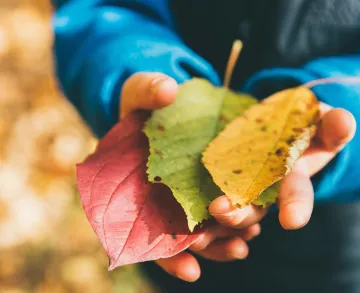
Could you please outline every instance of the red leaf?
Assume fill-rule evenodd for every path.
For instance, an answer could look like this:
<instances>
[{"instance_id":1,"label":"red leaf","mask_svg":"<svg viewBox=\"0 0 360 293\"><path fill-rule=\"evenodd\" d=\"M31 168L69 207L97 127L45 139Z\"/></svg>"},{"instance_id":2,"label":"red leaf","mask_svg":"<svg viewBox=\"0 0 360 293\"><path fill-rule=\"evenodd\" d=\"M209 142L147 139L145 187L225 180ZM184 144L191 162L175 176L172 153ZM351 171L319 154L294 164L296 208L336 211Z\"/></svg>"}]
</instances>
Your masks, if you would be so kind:
<instances>
[{"instance_id":1,"label":"red leaf","mask_svg":"<svg viewBox=\"0 0 360 293\"><path fill-rule=\"evenodd\" d=\"M191 234L188 228L185 215L181 207L176 201L167 187L161 184L152 184L147 181L146 164L149 153L149 146L148 141L142 130L143 124L147 116L143 113L135 113L118 123L99 143L97 150L77 167L78 187L83 207L90 223L103 245L110 259L109 271L122 265L170 257L184 250L199 238L202 232L198 231Z\"/></svg>"}]
</instances>

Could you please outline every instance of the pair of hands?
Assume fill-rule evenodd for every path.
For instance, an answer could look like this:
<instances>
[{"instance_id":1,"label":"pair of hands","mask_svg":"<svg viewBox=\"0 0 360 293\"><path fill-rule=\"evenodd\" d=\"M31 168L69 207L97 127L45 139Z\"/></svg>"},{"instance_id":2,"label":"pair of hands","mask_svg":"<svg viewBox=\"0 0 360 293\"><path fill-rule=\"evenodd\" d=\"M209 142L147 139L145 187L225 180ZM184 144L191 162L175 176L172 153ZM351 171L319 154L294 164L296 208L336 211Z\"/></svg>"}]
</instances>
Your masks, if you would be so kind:
<instances>
[{"instance_id":1,"label":"pair of hands","mask_svg":"<svg viewBox=\"0 0 360 293\"><path fill-rule=\"evenodd\" d=\"M334 109L325 104L321 104L321 120L319 124L318 131L309 148L296 165L293 171L283 179L277 204L279 209L279 221L284 229L298 229L306 225L311 217L314 201L314 192L310 178L328 164L331 159L353 138L356 128L356 123L352 114L343 109ZM243 208L234 208L225 195L214 200L209 207L209 212L214 218L213 223L204 236L188 249L203 257L215 261L230 261L247 258L248 253L248 247L246 242L260 234L261 230L259 223L266 214L268 210L251 205ZM137 73L129 78L124 85L121 95L120 118L137 109L154 110L172 104L175 100L178 88L176 81L168 76L158 73ZM183 252L171 258L158 260L157 263L168 273L185 281L194 282L200 277L200 267L195 257L187 252Z\"/></svg>"}]
</instances>

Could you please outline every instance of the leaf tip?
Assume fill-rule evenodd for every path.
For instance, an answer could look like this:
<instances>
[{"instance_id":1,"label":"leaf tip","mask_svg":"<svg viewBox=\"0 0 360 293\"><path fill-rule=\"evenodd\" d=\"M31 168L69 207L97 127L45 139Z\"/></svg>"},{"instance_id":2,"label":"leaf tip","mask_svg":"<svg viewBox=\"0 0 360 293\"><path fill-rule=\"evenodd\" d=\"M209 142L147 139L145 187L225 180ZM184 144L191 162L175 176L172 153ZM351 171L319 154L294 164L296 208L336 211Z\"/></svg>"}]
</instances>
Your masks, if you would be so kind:
<instances>
[{"instance_id":1,"label":"leaf tip","mask_svg":"<svg viewBox=\"0 0 360 293\"><path fill-rule=\"evenodd\" d=\"M108 271L110 272L116 269L119 265L116 265L116 262L110 259L109 260Z\"/></svg>"}]
</instances>

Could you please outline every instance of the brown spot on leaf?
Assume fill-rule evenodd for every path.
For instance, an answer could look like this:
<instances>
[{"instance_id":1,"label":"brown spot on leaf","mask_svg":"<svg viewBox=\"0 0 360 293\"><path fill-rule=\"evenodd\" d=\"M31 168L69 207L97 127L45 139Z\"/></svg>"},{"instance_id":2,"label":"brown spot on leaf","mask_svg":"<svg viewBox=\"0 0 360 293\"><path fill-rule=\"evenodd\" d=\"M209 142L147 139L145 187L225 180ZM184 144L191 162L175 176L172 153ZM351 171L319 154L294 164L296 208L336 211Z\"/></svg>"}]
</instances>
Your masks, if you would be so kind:
<instances>
[{"instance_id":1,"label":"brown spot on leaf","mask_svg":"<svg viewBox=\"0 0 360 293\"><path fill-rule=\"evenodd\" d=\"M294 136L291 136L291 137L287 139L286 143L289 145L290 145L296 140Z\"/></svg>"},{"instance_id":2,"label":"brown spot on leaf","mask_svg":"<svg viewBox=\"0 0 360 293\"><path fill-rule=\"evenodd\" d=\"M224 185L228 185L228 182L226 181L224 181Z\"/></svg>"},{"instance_id":3,"label":"brown spot on leaf","mask_svg":"<svg viewBox=\"0 0 360 293\"><path fill-rule=\"evenodd\" d=\"M284 148L280 148L278 149L277 149L275 153L277 156L281 156L284 152Z\"/></svg>"},{"instance_id":4,"label":"brown spot on leaf","mask_svg":"<svg viewBox=\"0 0 360 293\"><path fill-rule=\"evenodd\" d=\"M160 124L159 124L157 128L159 129L157 130L163 131L161 132L165 131L165 129L164 125Z\"/></svg>"},{"instance_id":5,"label":"brown spot on leaf","mask_svg":"<svg viewBox=\"0 0 360 293\"><path fill-rule=\"evenodd\" d=\"M264 132L267 131L268 127L264 125L265 126L263 126L259 129Z\"/></svg>"},{"instance_id":6,"label":"brown spot on leaf","mask_svg":"<svg viewBox=\"0 0 360 293\"><path fill-rule=\"evenodd\" d=\"M241 174L242 172L242 170L238 169L237 170L233 170L232 173L235 174Z\"/></svg>"},{"instance_id":7,"label":"brown spot on leaf","mask_svg":"<svg viewBox=\"0 0 360 293\"><path fill-rule=\"evenodd\" d=\"M292 130L297 133L299 133L303 132L303 129L301 128L293 128Z\"/></svg>"},{"instance_id":8,"label":"brown spot on leaf","mask_svg":"<svg viewBox=\"0 0 360 293\"><path fill-rule=\"evenodd\" d=\"M294 115L300 115L303 113L301 111L297 109L298 110L295 110L291 113Z\"/></svg>"},{"instance_id":9,"label":"brown spot on leaf","mask_svg":"<svg viewBox=\"0 0 360 293\"><path fill-rule=\"evenodd\" d=\"M274 168L270 168L271 173L272 172L275 172L277 170Z\"/></svg>"},{"instance_id":10,"label":"brown spot on leaf","mask_svg":"<svg viewBox=\"0 0 360 293\"><path fill-rule=\"evenodd\" d=\"M155 149L154 148L154 153L160 157L163 158L164 156L163 152L159 151L161 150Z\"/></svg>"},{"instance_id":11,"label":"brown spot on leaf","mask_svg":"<svg viewBox=\"0 0 360 293\"><path fill-rule=\"evenodd\" d=\"M275 136L276 134L277 136L278 132L277 130L273 130L272 132Z\"/></svg>"},{"instance_id":12,"label":"brown spot on leaf","mask_svg":"<svg viewBox=\"0 0 360 293\"><path fill-rule=\"evenodd\" d=\"M258 124L263 123L263 119L259 118L257 118L256 121L255 119L256 123L260 123Z\"/></svg>"},{"instance_id":13,"label":"brown spot on leaf","mask_svg":"<svg viewBox=\"0 0 360 293\"><path fill-rule=\"evenodd\" d=\"M159 176L155 176L154 179L155 182L161 182L162 178Z\"/></svg>"},{"instance_id":14,"label":"brown spot on leaf","mask_svg":"<svg viewBox=\"0 0 360 293\"><path fill-rule=\"evenodd\" d=\"M226 120L225 116L221 115L219 119L221 120L219 121L227 122L227 118Z\"/></svg>"},{"instance_id":15,"label":"brown spot on leaf","mask_svg":"<svg viewBox=\"0 0 360 293\"><path fill-rule=\"evenodd\" d=\"M317 101L313 100L313 101L309 103L306 105L307 109L307 110L311 110L314 106L317 106Z\"/></svg>"}]
</instances>

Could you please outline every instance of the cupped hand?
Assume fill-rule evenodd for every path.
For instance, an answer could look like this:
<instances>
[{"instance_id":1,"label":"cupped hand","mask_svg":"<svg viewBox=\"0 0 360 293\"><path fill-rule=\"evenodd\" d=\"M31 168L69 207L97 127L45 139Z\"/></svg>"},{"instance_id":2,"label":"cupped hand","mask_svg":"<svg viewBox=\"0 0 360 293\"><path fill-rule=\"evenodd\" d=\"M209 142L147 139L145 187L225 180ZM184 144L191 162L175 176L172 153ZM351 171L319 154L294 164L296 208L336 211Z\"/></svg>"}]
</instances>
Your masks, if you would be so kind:
<instances>
[{"instance_id":1,"label":"cupped hand","mask_svg":"<svg viewBox=\"0 0 360 293\"><path fill-rule=\"evenodd\" d=\"M277 204L279 208L279 220L284 229L298 229L307 224L311 216L314 202L314 193L310 178L326 166L336 155L354 136L356 129L356 122L352 114L343 109L335 109L321 102L320 108L321 112L321 119L316 136L313 140L310 147L296 164L292 172L283 179ZM249 252L246 242L258 235L260 231L260 225L258 224L265 215L267 210L251 205L240 209L233 206L226 196L221 196L211 203L209 210L215 220L204 236L191 246L190 250L208 259L219 261L228 261L245 258ZM154 110L172 104L175 100L178 89L177 81L161 73L138 73L129 78L122 88L120 115L122 117L135 110L139 109ZM196 281L200 275L200 267L195 257L187 252L183 252L171 258L158 260L157 263L170 274L186 281Z\"/></svg>"},{"instance_id":2,"label":"cupped hand","mask_svg":"<svg viewBox=\"0 0 360 293\"><path fill-rule=\"evenodd\" d=\"M279 210L279 220L284 229L298 229L306 225L311 217L314 201L314 193L311 181L311 177L325 167L336 155L354 136L356 129L356 122L352 114L343 109L334 109L325 104L320 103L321 118L317 132L309 148L305 153L298 161L292 172L283 179L280 190L280 194L277 203ZM213 201L209 208L210 212L219 223L229 227L237 227L242 228L244 224L246 225L249 218L255 218L260 219L264 215L261 210L252 206L248 206L241 209L234 208L226 197L222 196Z\"/></svg>"}]
</instances>

